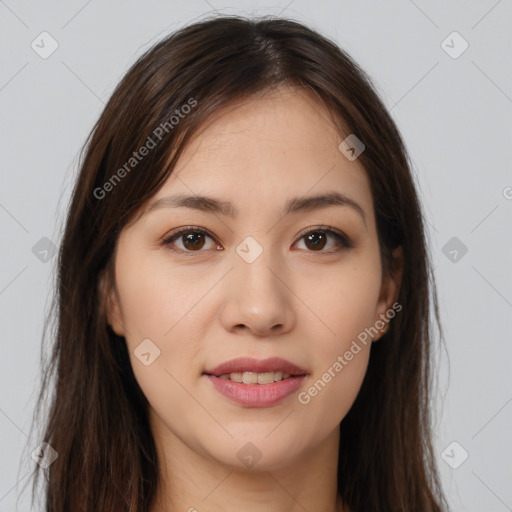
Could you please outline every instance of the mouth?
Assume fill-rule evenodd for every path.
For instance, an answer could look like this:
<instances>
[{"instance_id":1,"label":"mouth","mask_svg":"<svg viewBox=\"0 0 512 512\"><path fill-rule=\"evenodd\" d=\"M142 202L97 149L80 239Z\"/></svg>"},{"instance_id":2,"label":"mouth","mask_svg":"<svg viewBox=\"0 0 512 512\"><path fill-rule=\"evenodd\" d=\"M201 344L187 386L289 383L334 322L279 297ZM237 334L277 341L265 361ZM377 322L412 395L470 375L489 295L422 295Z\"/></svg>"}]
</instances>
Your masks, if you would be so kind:
<instances>
[{"instance_id":1,"label":"mouth","mask_svg":"<svg viewBox=\"0 0 512 512\"><path fill-rule=\"evenodd\" d=\"M246 357L229 360L228 361L214 368L205 371L204 374L226 380L249 385L267 385L293 378L307 375L307 371L285 359L275 357L263 360L258 360Z\"/></svg>"},{"instance_id":2,"label":"mouth","mask_svg":"<svg viewBox=\"0 0 512 512\"><path fill-rule=\"evenodd\" d=\"M280 371L273 372L264 372L260 373L252 372L234 372L227 374L223 374L218 376L212 375L221 379L230 380L234 382L246 384L253 384L266 385L292 378L291 374Z\"/></svg>"},{"instance_id":3,"label":"mouth","mask_svg":"<svg viewBox=\"0 0 512 512\"><path fill-rule=\"evenodd\" d=\"M275 406L298 391L309 373L304 369L282 358L273 358L262 360L258 360L251 358L238 358L226 362L214 368L205 371L204 375L216 391L232 402L240 406L254 408Z\"/></svg>"}]
</instances>

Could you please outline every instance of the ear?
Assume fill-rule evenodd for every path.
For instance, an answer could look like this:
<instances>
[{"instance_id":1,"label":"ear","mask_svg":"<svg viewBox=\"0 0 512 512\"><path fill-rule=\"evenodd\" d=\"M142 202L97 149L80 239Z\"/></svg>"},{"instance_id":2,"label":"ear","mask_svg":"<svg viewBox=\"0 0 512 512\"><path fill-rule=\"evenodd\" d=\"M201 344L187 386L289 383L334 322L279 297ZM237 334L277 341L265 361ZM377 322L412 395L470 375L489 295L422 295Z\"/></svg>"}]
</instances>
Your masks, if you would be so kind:
<instances>
[{"instance_id":1,"label":"ear","mask_svg":"<svg viewBox=\"0 0 512 512\"><path fill-rule=\"evenodd\" d=\"M115 286L112 269L108 267L100 274L99 278L98 287L100 303L100 307L104 308L105 313L108 323L116 334L120 336L125 336L124 323L122 317L121 309L118 295Z\"/></svg>"},{"instance_id":2,"label":"ear","mask_svg":"<svg viewBox=\"0 0 512 512\"><path fill-rule=\"evenodd\" d=\"M388 310L392 309L393 304L397 301L401 284L403 271L403 254L402 247L398 246L392 253L392 257L390 275L386 276L383 276L377 310L376 322L380 320L385 325L374 338L373 341L376 341L384 335L388 329L390 320L385 314ZM382 320L381 315L383 315L384 320Z\"/></svg>"}]
</instances>

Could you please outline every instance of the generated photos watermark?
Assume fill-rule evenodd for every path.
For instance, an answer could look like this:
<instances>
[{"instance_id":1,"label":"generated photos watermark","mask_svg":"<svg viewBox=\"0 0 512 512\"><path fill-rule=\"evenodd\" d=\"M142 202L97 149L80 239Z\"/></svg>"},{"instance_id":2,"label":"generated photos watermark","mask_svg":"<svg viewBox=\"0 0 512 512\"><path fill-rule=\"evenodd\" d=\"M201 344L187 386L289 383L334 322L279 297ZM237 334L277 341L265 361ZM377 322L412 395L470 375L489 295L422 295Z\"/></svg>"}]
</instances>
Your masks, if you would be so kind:
<instances>
[{"instance_id":1,"label":"generated photos watermark","mask_svg":"<svg viewBox=\"0 0 512 512\"><path fill-rule=\"evenodd\" d=\"M166 121L162 123L153 130L152 134L148 136L145 142L138 150L133 152L131 157L100 187L94 189L93 194L96 199L101 200L106 197L107 193L111 192L118 183L129 173L152 151L165 136L173 130L187 114L191 112L192 108L197 105L197 101L192 96L180 108L175 110L175 115L173 115Z\"/></svg>"},{"instance_id":2,"label":"generated photos watermark","mask_svg":"<svg viewBox=\"0 0 512 512\"><path fill-rule=\"evenodd\" d=\"M337 359L317 381L305 391L298 394L298 401L303 405L308 404L313 397L317 396L336 375L340 373L361 350L361 342L365 347L368 342L372 340L373 336L377 335L402 309L402 305L396 301L386 312L380 315L380 319L376 321L374 325L361 331L357 336L357 340L353 340L349 349L342 355L338 355Z\"/></svg>"}]
</instances>

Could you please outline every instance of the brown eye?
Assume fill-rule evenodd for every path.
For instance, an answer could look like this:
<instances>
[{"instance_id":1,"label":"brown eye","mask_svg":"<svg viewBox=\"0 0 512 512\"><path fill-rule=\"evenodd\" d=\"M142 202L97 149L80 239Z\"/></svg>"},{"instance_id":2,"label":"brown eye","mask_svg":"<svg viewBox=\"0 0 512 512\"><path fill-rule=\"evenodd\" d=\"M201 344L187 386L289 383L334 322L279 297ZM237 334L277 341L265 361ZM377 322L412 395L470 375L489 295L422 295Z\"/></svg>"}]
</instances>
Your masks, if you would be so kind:
<instances>
[{"instance_id":1,"label":"brown eye","mask_svg":"<svg viewBox=\"0 0 512 512\"><path fill-rule=\"evenodd\" d=\"M326 243L326 237L325 233L321 232L310 232L309 234L305 235L306 245L309 248L313 250L322 250Z\"/></svg>"},{"instance_id":2,"label":"brown eye","mask_svg":"<svg viewBox=\"0 0 512 512\"><path fill-rule=\"evenodd\" d=\"M353 245L347 236L332 229L323 229L317 228L304 233L300 240L305 240L305 245L309 252L336 252L354 247ZM331 247L334 251L323 250L326 246L330 238L334 240L334 247Z\"/></svg>"},{"instance_id":3,"label":"brown eye","mask_svg":"<svg viewBox=\"0 0 512 512\"><path fill-rule=\"evenodd\" d=\"M193 232L195 233L190 233L182 236L182 242L185 247L190 250L201 249L204 245L204 239L205 235L202 233Z\"/></svg>"},{"instance_id":4,"label":"brown eye","mask_svg":"<svg viewBox=\"0 0 512 512\"><path fill-rule=\"evenodd\" d=\"M206 245L206 249L212 248L214 240L206 231L201 228L189 227L182 229L163 240L163 244L171 250L184 253L191 252L202 252L202 250ZM207 239L211 239L210 247L207 247L208 243ZM182 245L180 246L175 247L178 242Z\"/></svg>"}]
</instances>

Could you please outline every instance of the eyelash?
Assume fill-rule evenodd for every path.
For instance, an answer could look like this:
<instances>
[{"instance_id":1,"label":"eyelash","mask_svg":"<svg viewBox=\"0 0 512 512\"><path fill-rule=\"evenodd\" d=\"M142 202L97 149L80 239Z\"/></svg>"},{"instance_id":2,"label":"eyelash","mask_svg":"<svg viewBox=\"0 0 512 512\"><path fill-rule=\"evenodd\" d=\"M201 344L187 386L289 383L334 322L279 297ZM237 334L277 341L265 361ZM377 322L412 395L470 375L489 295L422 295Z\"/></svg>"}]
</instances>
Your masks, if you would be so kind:
<instances>
[{"instance_id":1,"label":"eyelash","mask_svg":"<svg viewBox=\"0 0 512 512\"><path fill-rule=\"evenodd\" d=\"M354 247L350 239L342 233L328 226L320 226L309 230L301 234L299 240L300 240L312 233L322 233L330 235L335 239L339 247L333 251L306 251L314 254L316 253L320 254L324 253L329 254L337 253ZM171 234L162 241L162 243L168 250L188 256L195 257L196 253L205 252L201 250L193 251L180 249L172 246L172 243L185 233L201 233L215 240L215 239L208 231L203 228L192 226L187 226Z\"/></svg>"}]
</instances>

